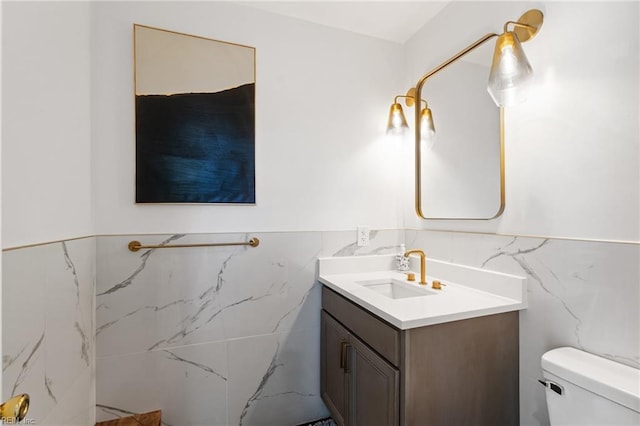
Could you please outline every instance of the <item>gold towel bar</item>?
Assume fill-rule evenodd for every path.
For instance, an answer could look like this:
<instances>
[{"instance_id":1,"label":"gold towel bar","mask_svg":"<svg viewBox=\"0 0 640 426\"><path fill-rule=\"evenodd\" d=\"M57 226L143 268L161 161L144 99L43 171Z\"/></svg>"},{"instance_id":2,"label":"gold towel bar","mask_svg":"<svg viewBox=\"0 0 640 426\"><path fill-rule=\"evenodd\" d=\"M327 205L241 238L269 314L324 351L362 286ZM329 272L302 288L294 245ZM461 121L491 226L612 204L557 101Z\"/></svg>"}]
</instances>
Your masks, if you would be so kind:
<instances>
[{"instance_id":1,"label":"gold towel bar","mask_svg":"<svg viewBox=\"0 0 640 426\"><path fill-rule=\"evenodd\" d=\"M191 244L160 245L143 245L138 241L131 241L128 245L128 249L133 252L137 252L141 249L171 248L205 247L230 246L248 245L252 247L257 247L259 244L259 239L255 237L246 242L222 243L213 243Z\"/></svg>"}]
</instances>

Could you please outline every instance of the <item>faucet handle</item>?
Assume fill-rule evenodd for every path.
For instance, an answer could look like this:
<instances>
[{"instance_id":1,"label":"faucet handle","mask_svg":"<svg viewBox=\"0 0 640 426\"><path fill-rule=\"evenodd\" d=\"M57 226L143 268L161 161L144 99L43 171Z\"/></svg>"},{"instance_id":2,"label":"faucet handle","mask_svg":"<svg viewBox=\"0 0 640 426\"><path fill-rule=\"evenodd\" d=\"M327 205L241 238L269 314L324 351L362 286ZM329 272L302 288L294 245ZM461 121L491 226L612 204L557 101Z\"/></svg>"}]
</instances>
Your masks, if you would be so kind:
<instances>
[{"instance_id":1,"label":"faucet handle","mask_svg":"<svg viewBox=\"0 0 640 426\"><path fill-rule=\"evenodd\" d=\"M442 288L442 286L446 286L447 285L440 282L442 281L437 280L433 280L432 283L432 289L441 290Z\"/></svg>"}]
</instances>

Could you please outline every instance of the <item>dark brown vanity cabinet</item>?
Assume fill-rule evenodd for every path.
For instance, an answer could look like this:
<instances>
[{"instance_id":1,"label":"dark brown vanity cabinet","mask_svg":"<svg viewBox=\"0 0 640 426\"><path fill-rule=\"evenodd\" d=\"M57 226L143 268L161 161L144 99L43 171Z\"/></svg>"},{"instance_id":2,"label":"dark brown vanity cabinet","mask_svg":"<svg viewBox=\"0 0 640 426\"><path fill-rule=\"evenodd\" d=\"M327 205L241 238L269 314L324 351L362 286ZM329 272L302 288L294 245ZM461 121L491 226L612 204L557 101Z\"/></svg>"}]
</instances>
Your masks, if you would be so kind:
<instances>
[{"instance_id":1,"label":"dark brown vanity cabinet","mask_svg":"<svg viewBox=\"0 0 640 426\"><path fill-rule=\"evenodd\" d=\"M334 419L340 426L349 424L348 420L350 377L347 366L350 336L347 330L322 310L321 317L321 392L323 400L331 412Z\"/></svg>"},{"instance_id":2,"label":"dark brown vanity cabinet","mask_svg":"<svg viewBox=\"0 0 640 426\"><path fill-rule=\"evenodd\" d=\"M398 329L328 288L323 286L322 297L321 332L321 394L335 421L341 426L476 426L519 425L518 387L518 312L510 312L404 330Z\"/></svg>"},{"instance_id":3,"label":"dark brown vanity cabinet","mask_svg":"<svg viewBox=\"0 0 640 426\"><path fill-rule=\"evenodd\" d=\"M324 361L322 365L322 396L338 425L361 425L376 426L397 425L399 397L399 371L372 350L323 310L321 319L322 325L322 342Z\"/></svg>"}]
</instances>

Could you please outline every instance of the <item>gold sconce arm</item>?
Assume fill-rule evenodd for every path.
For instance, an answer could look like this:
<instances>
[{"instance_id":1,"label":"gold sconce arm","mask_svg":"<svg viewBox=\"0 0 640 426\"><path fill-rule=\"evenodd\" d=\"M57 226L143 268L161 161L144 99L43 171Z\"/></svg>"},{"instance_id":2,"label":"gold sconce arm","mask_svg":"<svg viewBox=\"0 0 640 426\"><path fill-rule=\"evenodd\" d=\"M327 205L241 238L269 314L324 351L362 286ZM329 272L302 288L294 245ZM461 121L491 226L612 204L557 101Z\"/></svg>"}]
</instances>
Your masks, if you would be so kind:
<instances>
[{"instance_id":1,"label":"gold sconce arm","mask_svg":"<svg viewBox=\"0 0 640 426\"><path fill-rule=\"evenodd\" d=\"M413 106L415 103L415 99L417 99L416 94L416 90L415 88L411 88L407 91L406 95L398 95L394 97L394 103L397 103L399 98L404 98L405 100L405 104L409 107ZM426 99L422 99L421 98L421 102L424 102L426 108L427 105L428 107Z\"/></svg>"},{"instance_id":2,"label":"gold sconce arm","mask_svg":"<svg viewBox=\"0 0 640 426\"><path fill-rule=\"evenodd\" d=\"M0 405L0 423L4 423L15 424L25 418L29 408L29 394L22 394L13 397L7 401Z\"/></svg>"},{"instance_id":3,"label":"gold sconce arm","mask_svg":"<svg viewBox=\"0 0 640 426\"><path fill-rule=\"evenodd\" d=\"M398 103L398 99L403 98L405 99L405 104L408 106L412 106L414 103L414 98L413 96L405 95L398 95L394 97L394 103Z\"/></svg>"},{"instance_id":4,"label":"gold sconce arm","mask_svg":"<svg viewBox=\"0 0 640 426\"><path fill-rule=\"evenodd\" d=\"M518 21L506 21L503 27L503 32L508 32L508 25L511 24L515 26L513 27L518 27L531 30L534 29L535 29L535 27L517 22Z\"/></svg>"},{"instance_id":5,"label":"gold sconce arm","mask_svg":"<svg viewBox=\"0 0 640 426\"><path fill-rule=\"evenodd\" d=\"M538 32L544 20L542 12L536 9L531 9L524 14L516 21L507 21L504 25L503 32L508 32L508 25L510 24L514 26L513 32L515 32L520 42L525 42L533 38Z\"/></svg>"}]
</instances>

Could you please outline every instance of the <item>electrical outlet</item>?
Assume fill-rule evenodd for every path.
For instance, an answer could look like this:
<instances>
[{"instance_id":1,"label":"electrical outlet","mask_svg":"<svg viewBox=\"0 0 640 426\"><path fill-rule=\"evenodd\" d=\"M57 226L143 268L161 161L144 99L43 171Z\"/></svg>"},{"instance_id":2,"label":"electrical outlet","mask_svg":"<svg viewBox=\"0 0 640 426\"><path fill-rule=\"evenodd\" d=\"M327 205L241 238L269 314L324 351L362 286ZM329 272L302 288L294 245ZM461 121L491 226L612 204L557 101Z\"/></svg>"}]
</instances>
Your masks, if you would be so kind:
<instances>
[{"instance_id":1,"label":"electrical outlet","mask_svg":"<svg viewBox=\"0 0 640 426\"><path fill-rule=\"evenodd\" d=\"M357 246L361 247L366 246L368 246L370 242L370 231L369 227L365 226L358 226L357 229Z\"/></svg>"}]
</instances>

